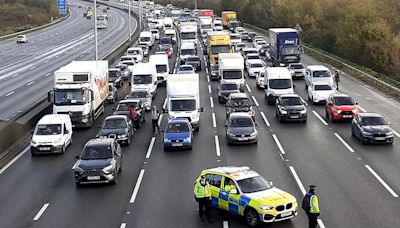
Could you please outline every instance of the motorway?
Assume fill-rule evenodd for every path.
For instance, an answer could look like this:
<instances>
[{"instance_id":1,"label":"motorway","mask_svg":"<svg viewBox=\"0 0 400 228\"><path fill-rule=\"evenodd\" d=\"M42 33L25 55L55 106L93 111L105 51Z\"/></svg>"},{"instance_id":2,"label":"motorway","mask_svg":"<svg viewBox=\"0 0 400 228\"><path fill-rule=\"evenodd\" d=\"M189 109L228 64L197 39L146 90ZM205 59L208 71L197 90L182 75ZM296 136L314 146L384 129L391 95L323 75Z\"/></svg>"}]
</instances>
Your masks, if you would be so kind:
<instances>
[{"instance_id":1,"label":"motorway","mask_svg":"<svg viewBox=\"0 0 400 228\"><path fill-rule=\"evenodd\" d=\"M70 6L70 16L65 20L59 23L41 30L27 34L29 41L27 44L16 44L15 38L0 41L0 120L7 121L26 110L46 96L53 86L53 72L63 65L73 60L90 60L95 58L94 53L94 19L88 20L82 16L88 5L93 7L91 2L77 1L71 1ZM109 12L109 25L107 29L98 29L99 58L104 56L116 48L127 39L129 34L128 23L128 14L123 11L112 8ZM132 31L136 31L137 23L132 16ZM102 10L106 6L102 6L98 9ZM83 6L78 9L78 5Z\"/></svg>"},{"instance_id":2,"label":"motorway","mask_svg":"<svg viewBox=\"0 0 400 228\"><path fill-rule=\"evenodd\" d=\"M274 185L294 195L300 203L308 184L316 184L321 208L320 227L398 227L397 215L400 210L399 198L400 188L400 150L398 134L393 145L362 145L351 136L349 123L332 123L325 119L324 105L307 105L308 123L280 123L276 120L274 107L266 104L263 91L257 89L253 78L246 78L246 91L253 99L256 111L256 121L259 134L259 144L242 146L228 146L225 140L225 106L218 103L216 92L218 82L209 81L209 74L203 62L203 70L199 72L201 102L206 110L201 114L200 131L195 133L193 151L164 152L162 146L162 134L152 134L150 121L136 131L130 146L123 147L123 169L116 186L100 185L89 186L79 189L75 187L72 168L76 160L73 155L78 154L88 140L96 135L98 128L74 131L73 144L64 155L31 157L28 147L6 166L0 170L0 227L137 227L141 228L166 227L246 227L242 218L215 210L211 213L214 223L199 222L197 212L197 205L193 198L193 182L202 169L228 165L248 166L273 181ZM389 120L396 131L400 131L399 103L377 92L354 79L342 74L340 90L354 97L362 109L380 113ZM294 220L272 224L267 227L306 227L307 222L305 214L299 208L299 214ZM165 87L159 87L154 101L160 111L163 106L166 94ZM295 81L297 93L307 101L303 80ZM95 123L99 126L105 117L112 114L112 105L107 105L105 114ZM303 64L322 64L308 56L303 56ZM130 90L126 82L124 87L119 91L119 97L124 97ZM168 116L164 113L161 118L161 128L165 126ZM170 59L170 67L175 67L176 54ZM203 58L200 48L197 53Z\"/></svg>"}]
</instances>

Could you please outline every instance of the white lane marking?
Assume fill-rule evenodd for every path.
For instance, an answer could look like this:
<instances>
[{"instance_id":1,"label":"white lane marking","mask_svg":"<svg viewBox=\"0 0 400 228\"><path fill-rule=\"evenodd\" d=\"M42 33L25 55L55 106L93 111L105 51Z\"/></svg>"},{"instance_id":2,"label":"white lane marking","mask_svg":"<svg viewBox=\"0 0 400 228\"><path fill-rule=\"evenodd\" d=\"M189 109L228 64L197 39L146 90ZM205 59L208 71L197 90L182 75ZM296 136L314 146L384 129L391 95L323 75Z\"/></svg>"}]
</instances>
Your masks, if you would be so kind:
<instances>
[{"instance_id":1,"label":"white lane marking","mask_svg":"<svg viewBox=\"0 0 400 228\"><path fill-rule=\"evenodd\" d=\"M270 124L264 113L261 111L260 113L265 123L269 128L270 126Z\"/></svg>"},{"instance_id":2,"label":"white lane marking","mask_svg":"<svg viewBox=\"0 0 400 228\"><path fill-rule=\"evenodd\" d=\"M32 81L28 83L25 85L29 86L35 83L36 82Z\"/></svg>"},{"instance_id":3,"label":"white lane marking","mask_svg":"<svg viewBox=\"0 0 400 228\"><path fill-rule=\"evenodd\" d=\"M304 187L293 166L289 166L289 168L291 172L294 177L296 182L300 189L303 195L307 194L306 193L306 191Z\"/></svg>"},{"instance_id":4,"label":"white lane marking","mask_svg":"<svg viewBox=\"0 0 400 228\"><path fill-rule=\"evenodd\" d=\"M328 124L317 112L313 110L314 115L326 126L328 126Z\"/></svg>"},{"instance_id":5,"label":"white lane marking","mask_svg":"<svg viewBox=\"0 0 400 228\"><path fill-rule=\"evenodd\" d=\"M14 78L18 76L20 74L14 74L16 75L12 75L11 78Z\"/></svg>"},{"instance_id":6,"label":"white lane marking","mask_svg":"<svg viewBox=\"0 0 400 228\"><path fill-rule=\"evenodd\" d=\"M154 137L152 137L151 141L146 154L146 159L149 159L151 155L151 154L154 144L156 138Z\"/></svg>"},{"instance_id":7,"label":"white lane marking","mask_svg":"<svg viewBox=\"0 0 400 228\"><path fill-rule=\"evenodd\" d=\"M161 114L158 121L158 125L160 126L163 116L163 114Z\"/></svg>"},{"instance_id":8,"label":"white lane marking","mask_svg":"<svg viewBox=\"0 0 400 228\"><path fill-rule=\"evenodd\" d=\"M257 107L259 107L259 104L254 96L252 96L252 98Z\"/></svg>"},{"instance_id":9,"label":"white lane marking","mask_svg":"<svg viewBox=\"0 0 400 228\"><path fill-rule=\"evenodd\" d=\"M390 192L393 197L398 198L398 196L390 186L375 172L369 165L365 165L365 166L379 182Z\"/></svg>"},{"instance_id":10,"label":"white lane marking","mask_svg":"<svg viewBox=\"0 0 400 228\"><path fill-rule=\"evenodd\" d=\"M45 62L44 60L44 63L48 63L49 61L50 60L46 60Z\"/></svg>"},{"instance_id":11,"label":"white lane marking","mask_svg":"<svg viewBox=\"0 0 400 228\"><path fill-rule=\"evenodd\" d=\"M208 74L207 76L207 82L209 83L210 82L210 78Z\"/></svg>"},{"instance_id":12,"label":"white lane marking","mask_svg":"<svg viewBox=\"0 0 400 228\"><path fill-rule=\"evenodd\" d=\"M214 98L210 97L210 102L211 108L214 108L214 104L213 99Z\"/></svg>"},{"instance_id":13,"label":"white lane marking","mask_svg":"<svg viewBox=\"0 0 400 228\"><path fill-rule=\"evenodd\" d=\"M45 77L50 76L51 73L47 73L46 75L45 73Z\"/></svg>"},{"instance_id":14,"label":"white lane marking","mask_svg":"<svg viewBox=\"0 0 400 228\"><path fill-rule=\"evenodd\" d=\"M218 135L215 135L215 141L216 153L218 157L221 155L220 152L220 148Z\"/></svg>"},{"instance_id":15,"label":"white lane marking","mask_svg":"<svg viewBox=\"0 0 400 228\"><path fill-rule=\"evenodd\" d=\"M78 161L76 161L73 166L72 169L72 170L76 170L75 169L78 163Z\"/></svg>"},{"instance_id":16,"label":"white lane marking","mask_svg":"<svg viewBox=\"0 0 400 228\"><path fill-rule=\"evenodd\" d=\"M206 57L204 55L203 57L204 61L206 61Z\"/></svg>"},{"instance_id":17,"label":"white lane marking","mask_svg":"<svg viewBox=\"0 0 400 228\"><path fill-rule=\"evenodd\" d=\"M4 172L14 163L29 150L30 147L29 146L27 147L20 153L16 156L10 161L0 169L0 175Z\"/></svg>"},{"instance_id":18,"label":"white lane marking","mask_svg":"<svg viewBox=\"0 0 400 228\"><path fill-rule=\"evenodd\" d=\"M358 105L358 108L363 112L367 112L366 109L365 109Z\"/></svg>"},{"instance_id":19,"label":"white lane marking","mask_svg":"<svg viewBox=\"0 0 400 228\"><path fill-rule=\"evenodd\" d=\"M229 226L228 221L223 221L223 228L229 228Z\"/></svg>"},{"instance_id":20,"label":"white lane marking","mask_svg":"<svg viewBox=\"0 0 400 228\"><path fill-rule=\"evenodd\" d=\"M317 221L320 228L325 228L325 226L321 219L318 219Z\"/></svg>"},{"instance_id":21,"label":"white lane marking","mask_svg":"<svg viewBox=\"0 0 400 228\"><path fill-rule=\"evenodd\" d=\"M212 85L208 85L208 90L210 94L212 93L211 86Z\"/></svg>"},{"instance_id":22,"label":"white lane marking","mask_svg":"<svg viewBox=\"0 0 400 228\"><path fill-rule=\"evenodd\" d=\"M49 205L49 203L47 203L42 206L42 207L33 219L33 221L35 221L39 220L42 215L45 211Z\"/></svg>"},{"instance_id":23,"label":"white lane marking","mask_svg":"<svg viewBox=\"0 0 400 228\"><path fill-rule=\"evenodd\" d=\"M209 73L209 72L208 68L205 68L207 76Z\"/></svg>"},{"instance_id":24,"label":"white lane marking","mask_svg":"<svg viewBox=\"0 0 400 228\"><path fill-rule=\"evenodd\" d=\"M5 95L7 97L15 93L13 92L15 91L12 91L8 93Z\"/></svg>"},{"instance_id":25,"label":"white lane marking","mask_svg":"<svg viewBox=\"0 0 400 228\"><path fill-rule=\"evenodd\" d=\"M396 136L400 138L400 134L397 132L393 130L393 132Z\"/></svg>"},{"instance_id":26,"label":"white lane marking","mask_svg":"<svg viewBox=\"0 0 400 228\"><path fill-rule=\"evenodd\" d=\"M212 113L212 118L213 126L215 129L217 125L216 124L216 118L215 113Z\"/></svg>"},{"instance_id":27,"label":"white lane marking","mask_svg":"<svg viewBox=\"0 0 400 228\"><path fill-rule=\"evenodd\" d=\"M284 155L285 155L285 152L279 140L276 135L277 134L272 134L274 140L279 149L281 154Z\"/></svg>"},{"instance_id":28,"label":"white lane marking","mask_svg":"<svg viewBox=\"0 0 400 228\"><path fill-rule=\"evenodd\" d=\"M167 98L165 98L163 105L164 110L165 109L167 104Z\"/></svg>"},{"instance_id":29,"label":"white lane marking","mask_svg":"<svg viewBox=\"0 0 400 228\"><path fill-rule=\"evenodd\" d=\"M252 92L248 84L246 84L246 87L249 92Z\"/></svg>"},{"instance_id":30,"label":"white lane marking","mask_svg":"<svg viewBox=\"0 0 400 228\"><path fill-rule=\"evenodd\" d=\"M204 64L205 64L206 69L208 69L208 65L206 61Z\"/></svg>"},{"instance_id":31,"label":"white lane marking","mask_svg":"<svg viewBox=\"0 0 400 228\"><path fill-rule=\"evenodd\" d=\"M142 169L140 172L138 179L134 188L134 191L133 192L130 200L130 204L133 204L135 200L139 190L141 182L142 182L143 177L145 170L146 169Z\"/></svg>"},{"instance_id":32,"label":"white lane marking","mask_svg":"<svg viewBox=\"0 0 400 228\"><path fill-rule=\"evenodd\" d=\"M126 223L121 223L120 228L126 228Z\"/></svg>"},{"instance_id":33,"label":"white lane marking","mask_svg":"<svg viewBox=\"0 0 400 228\"><path fill-rule=\"evenodd\" d=\"M345 141L338 133L334 133L334 134L341 142L349 151L353 153L355 152L353 148L346 142Z\"/></svg>"}]
</instances>

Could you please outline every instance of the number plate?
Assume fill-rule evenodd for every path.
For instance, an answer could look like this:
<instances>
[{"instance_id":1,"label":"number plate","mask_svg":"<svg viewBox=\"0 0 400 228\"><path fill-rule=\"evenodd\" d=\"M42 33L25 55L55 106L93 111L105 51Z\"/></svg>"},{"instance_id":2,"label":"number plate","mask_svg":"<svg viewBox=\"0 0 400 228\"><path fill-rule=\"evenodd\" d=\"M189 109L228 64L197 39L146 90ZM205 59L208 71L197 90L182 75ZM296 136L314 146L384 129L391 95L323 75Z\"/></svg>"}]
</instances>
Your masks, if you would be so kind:
<instances>
[{"instance_id":1,"label":"number plate","mask_svg":"<svg viewBox=\"0 0 400 228\"><path fill-rule=\"evenodd\" d=\"M244 138L238 138L238 141L247 141L249 139L246 137L242 137Z\"/></svg>"},{"instance_id":2,"label":"number plate","mask_svg":"<svg viewBox=\"0 0 400 228\"><path fill-rule=\"evenodd\" d=\"M352 118L352 115L343 115L343 118Z\"/></svg>"},{"instance_id":3,"label":"number plate","mask_svg":"<svg viewBox=\"0 0 400 228\"><path fill-rule=\"evenodd\" d=\"M89 176L88 175L87 180L91 181L92 180L99 180L100 178L100 176Z\"/></svg>"},{"instance_id":4,"label":"number plate","mask_svg":"<svg viewBox=\"0 0 400 228\"><path fill-rule=\"evenodd\" d=\"M385 140L387 138L383 137L375 137L375 140Z\"/></svg>"},{"instance_id":5,"label":"number plate","mask_svg":"<svg viewBox=\"0 0 400 228\"><path fill-rule=\"evenodd\" d=\"M173 148L174 147L177 147L182 146L182 143L172 143Z\"/></svg>"},{"instance_id":6,"label":"number plate","mask_svg":"<svg viewBox=\"0 0 400 228\"><path fill-rule=\"evenodd\" d=\"M39 147L39 150L43 151L47 151L50 150L50 147Z\"/></svg>"},{"instance_id":7,"label":"number plate","mask_svg":"<svg viewBox=\"0 0 400 228\"><path fill-rule=\"evenodd\" d=\"M297 115L293 115L295 116L290 116L290 118L296 119L300 117Z\"/></svg>"},{"instance_id":8,"label":"number plate","mask_svg":"<svg viewBox=\"0 0 400 228\"><path fill-rule=\"evenodd\" d=\"M292 213L290 210L289 212L285 212L280 214L282 218L283 217L286 217L292 215Z\"/></svg>"}]
</instances>

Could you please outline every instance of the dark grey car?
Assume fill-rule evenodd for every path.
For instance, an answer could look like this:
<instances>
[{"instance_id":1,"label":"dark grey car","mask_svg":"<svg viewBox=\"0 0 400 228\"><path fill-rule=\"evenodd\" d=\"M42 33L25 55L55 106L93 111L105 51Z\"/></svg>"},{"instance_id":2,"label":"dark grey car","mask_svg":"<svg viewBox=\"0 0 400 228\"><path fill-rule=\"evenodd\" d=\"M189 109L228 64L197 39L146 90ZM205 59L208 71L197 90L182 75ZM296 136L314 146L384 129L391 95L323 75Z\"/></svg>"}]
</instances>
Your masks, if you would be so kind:
<instances>
[{"instance_id":1,"label":"dark grey car","mask_svg":"<svg viewBox=\"0 0 400 228\"><path fill-rule=\"evenodd\" d=\"M227 120L226 125L226 139L228 144L242 144L257 143L258 138L258 134L253 118L247 113L232 113Z\"/></svg>"},{"instance_id":2,"label":"dark grey car","mask_svg":"<svg viewBox=\"0 0 400 228\"><path fill-rule=\"evenodd\" d=\"M97 135L98 138L113 138L117 140L117 142L122 143L126 145L128 145L131 143L131 139L133 135L133 125L131 121L128 116L122 115L115 115L107 117L104 121Z\"/></svg>"},{"instance_id":3,"label":"dark grey car","mask_svg":"<svg viewBox=\"0 0 400 228\"><path fill-rule=\"evenodd\" d=\"M239 87L236 83L232 83L224 82L217 88L218 94L218 99L219 103L226 103L230 94L235 93L240 93L240 91Z\"/></svg>"},{"instance_id":4,"label":"dark grey car","mask_svg":"<svg viewBox=\"0 0 400 228\"><path fill-rule=\"evenodd\" d=\"M75 165L74 172L76 186L79 187L84 183L109 183L116 184L117 182L118 172L121 172L122 160L121 149L118 143L113 139L108 138L106 139L92 139L87 142L84 147L80 155L75 155L78 160Z\"/></svg>"},{"instance_id":5,"label":"dark grey car","mask_svg":"<svg viewBox=\"0 0 400 228\"><path fill-rule=\"evenodd\" d=\"M226 118L228 118L231 113L241 112L248 113L255 121L255 111L253 110L252 103L247 94L245 93L231 93L228 97L228 99L226 103Z\"/></svg>"},{"instance_id":6,"label":"dark grey car","mask_svg":"<svg viewBox=\"0 0 400 228\"><path fill-rule=\"evenodd\" d=\"M306 108L303 101L298 95L294 94L289 94L287 95L281 95L281 96L277 98L275 107L276 115L276 116L280 122L287 121L297 121L306 122L307 120L307 113Z\"/></svg>"},{"instance_id":7,"label":"dark grey car","mask_svg":"<svg viewBox=\"0 0 400 228\"><path fill-rule=\"evenodd\" d=\"M190 65L194 68L196 72L199 71L201 71L201 61L199 57L197 56L191 56L187 58L185 62L185 65Z\"/></svg>"},{"instance_id":8,"label":"dark grey car","mask_svg":"<svg viewBox=\"0 0 400 228\"><path fill-rule=\"evenodd\" d=\"M351 124L351 129L352 135L359 139L363 143L373 143L392 144L394 139L394 131L389 127L389 123L385 121L385 120L381 115L374 113L359 113L353 120Z\"/></svg>"}]
</instances>

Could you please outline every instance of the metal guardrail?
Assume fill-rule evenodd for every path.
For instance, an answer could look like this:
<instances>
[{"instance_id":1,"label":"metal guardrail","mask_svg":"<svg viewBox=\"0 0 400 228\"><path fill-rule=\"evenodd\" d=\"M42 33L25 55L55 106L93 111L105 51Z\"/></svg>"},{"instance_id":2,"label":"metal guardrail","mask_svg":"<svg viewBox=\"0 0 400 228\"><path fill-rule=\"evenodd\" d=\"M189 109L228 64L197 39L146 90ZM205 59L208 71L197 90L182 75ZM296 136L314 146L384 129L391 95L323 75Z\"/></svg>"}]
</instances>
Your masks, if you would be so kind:
<instances>
[{"instance_id":1,"label":"metal guardrail","mask_svg":"<svg viewBox=\"0 0 400 228\"><path fill-rule=\"evenodd\" d=\"M395 98L400 101L400 88L394 86L384 81L379 79L372 75L367 73L336 58L328 55L311 47L308 45L302 45L303 52L309 55L322 61L330 64L340 69L345 72L349 75L362 81ZM268 36L268 31L258 27L245 23L245 27L246 27L262 34Z\"/></svg>"}]
</instances>

